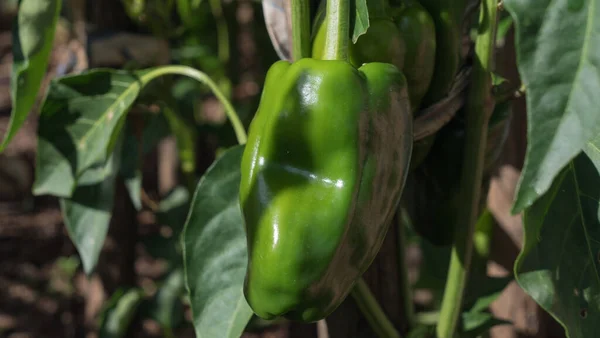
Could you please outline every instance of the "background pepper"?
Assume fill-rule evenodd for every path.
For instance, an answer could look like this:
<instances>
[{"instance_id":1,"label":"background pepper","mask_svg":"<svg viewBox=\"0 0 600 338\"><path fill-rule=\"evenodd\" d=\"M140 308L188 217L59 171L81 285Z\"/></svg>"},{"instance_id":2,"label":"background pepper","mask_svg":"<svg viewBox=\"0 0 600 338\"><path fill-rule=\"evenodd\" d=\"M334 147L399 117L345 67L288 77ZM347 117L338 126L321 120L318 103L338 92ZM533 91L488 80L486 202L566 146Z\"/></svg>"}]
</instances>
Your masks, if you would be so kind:
<instances>
[{"instance_id":1,"label":"background pepper","mask_svg":"<svg viewBox=\"0 0 600 338\"><path fill-rule=\"evenodd\" d=\"M436 34L436 52L434 72L433 78L436 80L432 82L422 102L426 105L430 105L435 103L446 96L451 87L461 63L461 51L462 41L461 41L463 17L467 0L420 0L421 5L426 9L431 16L434 22Z\"/></svg>"},{"instance_id":2,"label":"background pepper","mask_svg":"<svg viewBox=\"0 0 600 338\"><path fill-rule=\"evenodd\" d=\"M416 112L424 95L427 91L434 72L436 43L435 28L432 19L424 8L414 1L410 1L400 6L390 8L387 1L383 0L368 0L370 26L366 33L359 37L356 43L349 47L349 61L356 66L370 62L381 62L390 63L394 65L405 74L411 106L411 112ZM312 54L314 58L322 58L325 44L325 1L323 1L315 17L315 23L313 27L313 47ZM427 155L435 139L435 134L425 139L417 142L413 145L413 153L410 168L417 168Z\"/></svg>"},{"instance_id":3,"label":"background pepper","mask_svg":"<svg viewBox=\"0 0 600 338\"><path fill-rule=\"evenodd\" d=\"M316 321L328 315L345 299L356 281L369 266L379 250L399 201L406 178L412 147L412 121L404 76L391 64L371 63L357 69L344 61L317 60L305 58L291 64L285 61L276 62L268 72L258 111L250 126L248 142L242 159L240 197L248 239L249 261L244 290L247 301L258 316L268 319L279 316L302 321Z\"/></svg>"},{"instance_id":4,"label":"background pepper","mask_svg":"<svg viewBox=\"0 0 600 338\"><path fill-rule=\"evenodd\" d=\"M423 99L429 88L434 73L436 50L436 37L435 26L433 20L427 11L417 2L413 0L404 0L400 6L393 6L392 12L392 16L405 43L405 55L403 68L403 72L407 78L407 82L412 111L416 115ZM414 143L413 148L413 156L411 162L411 171L419 166L427 156L435 140L435 134Z\"/></svg>"},{"instance_id":5,"label":"background pepper","mask_svg":"<svg viewBox=\"0 0 600 338\"><path fill-rule=\"evenodd\" d=\"M424 96L428 90L434 72L436 49L436 37L435 26L433 20L429 14L419 3L414 0L404 0L401 6L394 6L392 10L392 18L396 25L405 44L405 51L404 62L402 70L406 77L411 105L413 112L417 111Z\"/></svg>"},{"instance_id":6,"label":"background pepper","mask_svg":"<svg viewBox=\"0 0 600 338\"><path fill-rule=\"evenodd\" d=\"M365 63L376 62L390 63L403 71L405 52L405 44L400 32L389 15L389 9L385 0L368 0L369 20L370 25L366 32L357 39L356 43L350 45L348 49L348 61L357 68ZM315 24L313 25L314 35L312 57L316 59L322 59L325 46L326 25L324 24L325 2L322 3L316 16Z\"/></svg>"}]
</instances>

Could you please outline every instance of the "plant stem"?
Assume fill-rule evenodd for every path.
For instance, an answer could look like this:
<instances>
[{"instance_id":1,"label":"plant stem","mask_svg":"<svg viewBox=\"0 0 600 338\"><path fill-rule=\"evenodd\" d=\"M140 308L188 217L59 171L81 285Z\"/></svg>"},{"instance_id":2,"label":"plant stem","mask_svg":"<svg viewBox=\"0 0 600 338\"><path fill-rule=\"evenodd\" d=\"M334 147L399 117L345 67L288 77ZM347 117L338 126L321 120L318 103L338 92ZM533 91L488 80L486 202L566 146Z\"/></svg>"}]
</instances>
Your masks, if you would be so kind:
<instances>
[{"instance_id":1,"label":"plant stem","mask_svg":"<svg viewBox=\"0 0 600 338\"><path fill-rule=\"evenodd\" d=\"M324 56L324 60L347 60L349 40L350 12L349 8L350 6L349 0L327 0L326 19L326 38Z\"/></svg>"},{"instance_id":2,"label":"plant stem","mask_svg":"<svg viewBox=\"0 0 600 338\"><path fill-rule=\"evenodd\" d=\"M210 0L209 3L211 10L211 12L215 20L216 24L218 46L218 57L223 65L227 65L229 61L230 56L229 43L229 36L227 23L223 15L223 11L221 3L221 0Z\"/></svg>"},{"instance_id":3,"label":"plant stem","mask_svg":"<svg viewBox=\"0 0 600 338\"><path fill-rule=\"evenodd\" d=\"M489 118L493 110L493 99L491 93L491 70L496 26L497 0L483 0L481 4L478 34L475 46L475 52L471 83L466 104L466 134L464 160L461 175L461 188L460 195L464 208L460 210L459 217L455 231L448 275L440 313L440 319L436 329L438 338L452 338L457 330L465 288L472 258L473 246L473 238L479 205L483 172L484 155L486 144Z\"/></svg>"},{"instance_id":4,"label":"plant stem","mask_svg":"<svg viewBox=\"0 0 600 338\"><path fill-rule=\"evenodd\" d=\"M409 330L415 325L415 314L413 300L412 290L408 276L408 269L405 263L406 261L406 228L410 221L410 217L405 208L401 206L398 211L398 236L397 240L398 250L398 261L397 265L400 278L400 288L399 290L402 301L403 299L404 314Z\"/></svg>"},{"instance_id":5,"label":"plant stem","mask_svg":"<svg viewBox=\"0 0 600 338\"><path fill-rule=\"evenodd\" d=\"M374 332L381 338L400 338L400 335L383 311L374 297L369 288L362 278L356 283L351 293L359 308L371 326Z\"/></svg>"},{"instance_id":6,"label":"plant stem","mask_svg":"<svg viewBox=\"0 0 600 338\"><path fill-rule=\"evenodd\" d=\"M179 65L171 65L152 69L146 73L141 77L142 83L145 84L158 77L165 75L174 75L174 74L187 76L196 80L208 86L224 107L227 115L233 127L239 144L245 144L247 140L247 136L243 125L233 107L214 81L206 74L191 67Z\"/></svg>"},{"instance_id":7,"label":"plant stem","mask_svg":"<svg viewBox=\"0 0 600 338\"><path fill-rule=\"evenodd\" d=\"M310 4L309 0L292 0L291 7L292 5L292 26L293 56L294 61L300 60L301 58L310 57Z\"/></svg>"}]
</instances>

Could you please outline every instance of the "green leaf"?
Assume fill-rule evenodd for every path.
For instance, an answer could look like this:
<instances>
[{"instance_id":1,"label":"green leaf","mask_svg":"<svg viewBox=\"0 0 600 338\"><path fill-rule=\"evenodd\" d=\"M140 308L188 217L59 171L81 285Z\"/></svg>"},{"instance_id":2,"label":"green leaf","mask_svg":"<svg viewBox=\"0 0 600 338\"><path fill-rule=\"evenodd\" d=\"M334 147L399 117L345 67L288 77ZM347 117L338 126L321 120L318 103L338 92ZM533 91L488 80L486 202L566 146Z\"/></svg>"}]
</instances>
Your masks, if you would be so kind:
<instances>
[{"instance_id":1,"label":"green leaf","mask_svg":"<svg viewBox=\"0 0 600 338\"><path fill-rule=\"evenodd\" d=\"M182 322L184 313L183 305L181 299L185 292L183 272L180 268L171 272L167 277L164 283L161 285L149 306L152 317L160 324L162 328L169 329L175 328Z\"/></svg>"},{"instance_id":2,"label":"green leaf","mask_svg":"<svg viewBox=\"0 0 600 338\"><path fill-rule=\"evenodd\" d=\"M135 73L106 70L94 70L83 74L65 77L57 80L52 83L42 109L39 121L36 178L34 186L34 195L49 194L62 197L70 197L78 179L84 171L97 164L105 162L125 121L126 113L136 98L144 82L143 72Z\"/></svg>"},{"instance_id":3,"label":"green leaf","mask_svg":"<svg viewBox=\"0 0 600 338\"><path fill-rule=\"evenodd\" d=\"M61 209L64 216L64 221L70 237L78 251L82 261L85 273L89 274L94 270L107 233L111 217L112 208L114 201L114 180L108 180L94 185L78 187L72 197L68 199L64 198L60 200Z\"/></svg>"},{"instance_id":4,"label":"green leaf","mask_svg":"<svg viewBox=\"0 0 600 338\"><path fill-rule=\"evenodd\" d=\"M596 0L506 0L504 4L514 19L516 30L516 40L518 67L527 92L528 134L528 144L525 162L513 211L518 212L524 210L548 190L557 174L584 148L586 144L600 134L600 115L597 110L600 104L600 55L600 7Z\"/></svg>"},{"instance_id":5,"label":"green leaf","mask_svg":"<svg viewBox=\"0 0 600 338\"><path fill-rule=\"evenodd\" d=\"M177 0L176 5L177 11L180 18L186 28L197 28L202 22L198 16L199 12L199 8L203 1L204 0Z\"/></svg>"},{"instance_id":6,"label":"green leaf","mask_svg":"<svg viewBox=\"0 0 600 338\"><path fill-rule=\"evenodd\" d=\"M240 169L243 146L238 146L225 152L208 170L199 183L197 188L183 233L185 278L190 297L194 326L198 338L226 337L239 338L252 314L251 310L245 299L242 291L247 261L247 246L239 200Z\"/></svg>"},{"instance_id":7,"label":"green leaf","mask_svg":"<svg viewBox=\"0 0 600 338\"><path fill-rule=\"evenodd\" d=\"M513 279L513 277L493 277L476 275L472 279L464 300L464 308L469 309L470 312L480 312L486 310L502 293L505 288Z\"/></svg>"},{"instance_id":8,"label":"green leaf","mask_svg":"<svg viewBox=\"0 0 600 338\"><path fill-rule=\"evenodd\" d=\"M423 258L419 275L419 278L415 284L415 288L431 289L435 299L441 299L445 286L446 279L451 252L451 246L436 246L432 244L427 240L423 238L419 238L419 243Z\"/></svg>"},{"instance_id":9,"label":"green leaf","mask_svg":"<svg viewBox=\"0 0 600 338\"><path fill-rule=\"evenodd\" d=\"M169 130L167 122L162 114L145 114L144 119L144 128L142 138L142 144L140 149L140 143L135 137L131 123L126 123L124 130L125 136L124 148L122 152L121 161L120 173L124 180L128 192L134 206L138 211L142 209L141 194L143 176L142 172L139 152L142 151L144 155L153 150L161 139L169 135Z\"/></svg>"},{"instance_id":10,"label":"green leaf","mask_svg":"<svg viewBox=\"0 0 600 338\"><path fill-rule=\"evenodd\" d=\"M56 26L60 11L62 0L20 0L18 14L12 30L13 48L13 62L11 78L11 90L12 110L9 125L0 147L0 153L5 148L23 124L34 105L43 79L45 75L49 57L52 48Z\"/></svg>"},{"instance_id":11,"label":"green leaf","mask_svg":"<svg viewBox=\"0 0 600 338\"><path fill-rule=\"evenodd\" d=\"M115 152L111 155L106 163L100 171L105 174L102 180L94 179L92 184L77 186L71 198L61 198L60 203L65 225L69 235L80 255L85 272L89 274L94 270L109 227L114 202L115 182L119 164L121 146L123 142L119 141ZM89 174L95 178L100 176ZM87 176L87 171L83 176Z\"/></svg>"},{"instance_id":12,"label":"green leaf","mask_svg":"<svg viewBox=\"0 0 600 338\"><path fill-rule=\"evenodd\" d=\"M225 106L228 117L233 125L237 137L242 144L247 136L233 108L212 80L205 74L190 67L172 65L133 72L98 69L83 74L61 78L52 83L42 109L39 121L36 175L34 186L34 195L49 194L61 197L70 197L79 177L89 168L104 162L111 152L125 122L126 114L144 86L157 77L164 75L182 75L190 77L208 86Z\"/></svg>"},{"instance_id":13,"label":"green leaf","mask_svg":"<svg viewBox=\"0 0 600 338\"><path fill-rule=\"evenodd\" d=\"M125 140L123 146L123 150L121 153L120 166L119 171L124 180L124 182L132 203L136 210L140 211L142 208L141 196L142 182L142 172L140 168L139 142L136 139L130 123L126 123L124 130L124 136Z\"/></svg>"},{"instance_id":14,"label":"green leaf","mask_svg":"<svg viewBox=\"0 0 600 338\"><path fill-rule=\"evenodd\" d=\"M171 229L171 236L165 237L160 234L152 235L143 239L144 246L150 255L156 258L164 258L170 265L177 266L182 263L181 251L182 251L180 238L183 227L185 223L190 204L190 195L187 189L179 185L169 193L159 204L158 212L156 214L157 221L162 225L167 226Z\"/></svg>"},{"instance_id":15,"label":"green leaf","mask_svg":"<svg viewBox=\"0 0 600 338\"><path fill-rule=\"evenodd\" d=\"M186 220L190 204L190 194L187 189L181 186L177 186L160 202L157 214L157 220L162 223L170 226L174 232L174 236L179 236Z\"/></svg>"},{"instance_id":16,"label":"green leaf","mask_svg":"<svg viewBox=\"0 0 600 338\"><path fill-rule=\"evenodd\" d=\"M600 172L600 135L598 135L595 139L587 143L585 148L584 151L585 153L590 159L594 164L598 171Z\"/></svg>"},{"instance_id":17,"label":"green leaf","mask_svg":"<svg viewBox=\"0 0 600 338\"><path fill-rule=\"evenodd\" d=\"M501 46L504 44L505 38L508 32L509 32L513 25L513 21L511 15L507 15L499 19L497 27L496 38L496 46Z\"/></svg>"},{"instance_id":18,"label":"green leaf","mask_svg":"<svg viewBox=\"0 0 600 338\"><path fill-rule=\"evenodd\" d=\"M141 290L137 289L132 289L126 292L119 292L115 293L109 302L109 306L104 311L102 315L103 319L101 323L99 335L100 338L119 338L124 337L137 311L139 306L143 299L143 294Z\"/></svg>"},{"instance_id":19,"label":"green leaf","mask_svg":"<svg viewBox=\"0 0 600 338\"><path fill-rule=\"evenodd\" d=\"M460 333L456 337L467 338L475 338L480 336L496 325L511 324L511 322L496 318L490 313L477 310L478 311L469 311L461 313ZM436 337L435 328L436 323L439 321L439 312L422 312L417 314L417 318L418 326L411 330L407 336L409 338L432 338Z\"/></svg>"},{"instance_id":20,"label":"green leaf","mask_svg":"<svg viewBox=\"0 0 600 338\"><path fill-rule=\"evenodd\" d=\"M433 325L419 325L413 329L408 333L406 337L409 338L432 338L436 335L435 326Z\"/></svg>"},{"instance_id":21,"label":"green leaf","mask_svg":"<svg viewBox=\"0 0 600 338\"><path fill-rule=\"evenodd\" d=\"M485 333L494 326L499 325L511 324L511 322L504 320L499 319L495 317L490 313L482 312L467 312L462 314L462 331L460 335L461 338L475 338Z\"/></svg>"},{"instance_id":22,"label":"green leaf","mask_svg":"<svg viewBox=\"0 0 600 338\"><path fill-rule=\"evenodd\" d=\"M358 39L361 35L365 34L368 29L370 24L369 20L369 16L367 4L367 0L355 0L355 19L352 36L352 42L356 43Z\"/></svg>"},{"instance_id":23,"label":"green leaf","mask_svg":"<svg viewBox=\"0 0 600 338\"><path fill-rule=\"evenodd\" d=\"M582 153L572 161L558 176L549 190L524 213L525 244L515 264L515 275L520 286L543 308L562 324L570 338L595 337L600 330L600 285L599 265L600 255L600 225L599 218L600 176L590 160Z\"/></svg>"}]
</instances>

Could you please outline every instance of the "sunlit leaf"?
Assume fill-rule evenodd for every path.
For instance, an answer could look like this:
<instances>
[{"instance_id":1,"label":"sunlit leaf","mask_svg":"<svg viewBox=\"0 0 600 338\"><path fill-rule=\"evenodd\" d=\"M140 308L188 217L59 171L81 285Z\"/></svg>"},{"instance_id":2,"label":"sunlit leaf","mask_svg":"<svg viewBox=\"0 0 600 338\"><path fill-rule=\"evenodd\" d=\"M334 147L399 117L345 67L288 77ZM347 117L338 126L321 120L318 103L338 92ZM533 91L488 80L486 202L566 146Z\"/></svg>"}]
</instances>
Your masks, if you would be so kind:
<instances>
[{"instance_id":1,"label":"sunlit leaf","mask_svg":"<svg viewBox=\"0 0 600 338\"><path fill-rule=\"evenodd\" d=\"M599 219L600 177L595 167L585 154L580 154L557 177L551 187L543 196L524 212L525 244L515 264L516 278L521 287L539 304L563 325L569 338L596 337L600 331L600 255L600 224Z\"/></svg>"},{"instance_id":2,"label":"sunlit leaf","mask_svg":"<svg viewBox=\"0 0 600 338\"><path fill-rule=\"evenodd\" d=\"M227 337L239 338L252 314L251 310L244 297L242 290L247 261L247 245L239 199L240 169L243 146L238 146L225 152L208 170L199 183L193 201L183 234L185 278L190 297L194 325L197 338Z\"/></svg>"},{"instance_id":3,"label":"sunlit leaf","mask_svg":"<svg viewBox=\"0 0 600 338\"><path fill-rule=\"evenodd\" d=\"M99 335L100 338L120 338L125 337L128 329L137 311L139 306L143 299L143 294L141 290L137 289L132 289L126 292L119 291L112 296L108 306L105 309L102 318Z\"/></svg>"},{"instance_id":4,"label":"sunlit leaf","mask_svg":"<svg viewBox=\"0 0 600 338\"><path fill-rule=\"evenodd\" d=\"M39 121L36 178L34 189L35 194L49 194L62 197L69 197L83 172L99 163L104 163L110 154L125 120L126 113L138 95L143 83L142 78L138 75L121 71L101 70L94 70L83 74L60 78L52 83L42 109Z\"/></svg>"},{"instance_id":5,"label":"sunlit leaf","mask_svg":"<svg viewBox=\"0 0 600 338\"><path fill-rule=\"evenodd\" d=\"M115 182L121 154L120 150L122 142L120 141L116 150L104 165L97 169L89 171L83 175L93 177L90 184L77 186L71 198L61 198L60 203L66 228L81 258L85 273L91 273L96 265L101 250L108 231L114 203Z\"/></svg>"},{"instance_id":6,"label":"sunlit leaf","mask_svg":"<svg viewBox=\"0 0 600 338\"><path fill-rule=\"evenodd\" d=\"M9 125L0 147L0 152L4 149L23 124L34 105L43 79L45 75L49 57L53 44L56 26L60 11L62 0L20 0L18 14L12 30L13 46L13 62L11 78L11 90L12 110Z\"/></svg>"},{"instance_id":7,"label":"sunlit leaf","mask_svg":"<svg viewBox=\"0 0 600 338\"><path fill-rule=\"evenodd\" d=\"M528 133L527 137L528 143L525 162L514 207L515 212L521 211L530 205L549 189L555 177L586 145L590 141L600 134L600 115L598 111L600 104L600 7L597 0L507 0L503 3L513 17L516 30L516 48L519 71L527 92Z\"/></svg>"}]
</instances>

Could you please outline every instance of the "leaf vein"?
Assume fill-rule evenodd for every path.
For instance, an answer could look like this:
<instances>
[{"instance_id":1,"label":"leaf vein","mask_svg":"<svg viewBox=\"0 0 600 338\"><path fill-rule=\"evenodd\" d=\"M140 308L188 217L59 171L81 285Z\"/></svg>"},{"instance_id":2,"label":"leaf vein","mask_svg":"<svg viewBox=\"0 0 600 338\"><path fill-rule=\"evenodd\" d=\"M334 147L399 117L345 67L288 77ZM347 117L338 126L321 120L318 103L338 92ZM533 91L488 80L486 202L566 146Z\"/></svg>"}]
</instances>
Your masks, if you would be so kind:
<instances>
[{"instance_id":1,"label":"leaf vein","mask_svg":"<svg viewBox=\"0 0 600 338\"><path fill-rule=\"evenodd\" d=\"M594 274L599 286L600 284L600 276L598 273L598 269L596 265L594 256L590 242L590 236L588 232L583 211L581 200L578 198L577 204L578 212L580 216L585 239L590 259L593 265L594 269ZM575 170L573 162L570 163L571 170L573 170L573 178L575 185L575 187L578 197L582 195L581 194L578 183L577 174Z\"/></svg>"}]
</instances>

